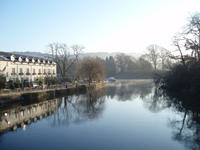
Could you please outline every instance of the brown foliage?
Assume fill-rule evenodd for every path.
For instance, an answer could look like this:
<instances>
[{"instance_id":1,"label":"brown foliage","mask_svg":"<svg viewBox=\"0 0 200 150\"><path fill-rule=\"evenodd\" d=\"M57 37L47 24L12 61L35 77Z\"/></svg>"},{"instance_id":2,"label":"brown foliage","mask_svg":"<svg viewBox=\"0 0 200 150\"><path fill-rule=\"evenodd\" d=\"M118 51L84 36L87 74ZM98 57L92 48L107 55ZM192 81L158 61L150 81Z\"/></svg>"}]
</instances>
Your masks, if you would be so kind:
<instances>
[{"instance_id":1,"label":"brown foliage","mask_svg":"<svg viewBox=\"0 0 200 150\"><path fill-rule=\"evenodd\" d=\"M103 66L99 60L91 57L86 57L82 59L79 63L77 72L79 77L83 79L88 81L89 83L89 84L93 81L100 81L104 79L105 79L105 70Z\"/></svg>"}]
</instances>

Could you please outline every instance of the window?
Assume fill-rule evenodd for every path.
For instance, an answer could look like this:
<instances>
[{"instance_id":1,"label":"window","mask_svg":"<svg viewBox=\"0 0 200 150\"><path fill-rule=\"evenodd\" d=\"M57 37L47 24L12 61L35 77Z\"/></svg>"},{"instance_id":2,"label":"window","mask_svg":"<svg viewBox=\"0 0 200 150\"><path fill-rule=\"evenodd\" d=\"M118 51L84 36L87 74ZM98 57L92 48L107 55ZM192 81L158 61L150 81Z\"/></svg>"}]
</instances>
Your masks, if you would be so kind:
<instances>
[{"instance_id":1,"label":"window","mask_svg":"<svg viewBox=\"0 0 200 150\"><path fill-rule=\"evenodd\" d=\"M46 73L46 69L44 69L44 73Z\"/></svg>"},{"instance_id":2,"label":"window","mask_svg":"<svg viewBox=\"0 0 200 150\"><path fill-rule=\"evenodd\" d=\"M30 75L29 70L29 68L27 68L27 70L26 75Z\"/></svg>"},{"instance_id":3,"label":"window","mask_svg":"<svg viewBox=\"0 0 200 150\"><path fill-rule=\"evenodd\" d=\"M15 68L12 68L12 73L15 73Z\"/></svg>"},{"instance_id":4,"label":"window","mask_svg":"<svg viewBox=\"0 0 200 150\"><path fill-rule=\"evenodd\" d=\"M41 69L39 69L39 73L41 73Z\"/></svg>"},{"instance_id":5,"label":"window","mask_svg":"<svg viewBox=\"0 0 200 150\"><path fill-rule=\"evenodd\" d=\"M33 69L33 73L31 74L36 75L35 69Z\"/></svg>"},{"instance_id":6,"label":"window","mask_svg":"<svg viewBox=\"0 0 200 150\"><path fill-rule=\"evenodd\" d=\"M23 69L21 67L20 70L19 75L23 75Z\"/></svg>"},{"instance_id":7,"label":"window","mask_svg":"<svg viewBox=\"0 0 200 150\"><path fill-rule=\"evenodd\" d=\"M11 75L16 75L15 70L15 68L12 68L12 72Z\"/></svg>"}]
</instances>

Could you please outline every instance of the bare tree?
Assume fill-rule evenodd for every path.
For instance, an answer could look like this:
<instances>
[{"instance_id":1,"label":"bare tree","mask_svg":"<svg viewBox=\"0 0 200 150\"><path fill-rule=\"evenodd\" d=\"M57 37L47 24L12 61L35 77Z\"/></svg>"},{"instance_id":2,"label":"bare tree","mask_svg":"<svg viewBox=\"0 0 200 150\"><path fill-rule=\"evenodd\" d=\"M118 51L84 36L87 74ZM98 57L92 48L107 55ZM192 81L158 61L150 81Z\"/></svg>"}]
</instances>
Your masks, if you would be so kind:
<instances>
[{"instance_id":1,"label":"bare tree","mask_svg":"<svg viewBox=\"0 0 200 150\"><path fill-rule=\"evenodd\" d=\"M48 45L50 52L50 57L56 62L57 66L58 73L59 73L61 78L63 79L67 77L67 75L68 71L73 64L78 60L80 54L84 48L83 46L77 45L73 45L69 48L65 43L52 43Z\"/></svg>"},{"instance_id":2,"label":"bare tree","mask_svg":"<svg viewBox=\"0 0 200 150\"><path fill-rule=\"evenodd\" d=\"M172 64L172 58L171 60L172 55L170 51L163 47L155 44L153 44L147 47L147 53L141 57L145 58L150 61L155 71L156 70L160 69L164 70L169 68Z\"/></svg>"},{"instance_id":3,"label":"bare tree","mask_svg":"<svg viewBox=\"0 0 200 150\"><path fill-rule=\"evenodd\" d=\"M159 46L154 44L152 45L151 45L147 47L147 51L148 51L146 55L147 59L150 59L148 60L152 63L154 70L157 70L158 65L159 61L159 50L158 52Z\"/></svg>"},{"instance_id":4,"label":"bare tree","mask_svg":"<svg viewBox=\"0 0 200 150\"><path fill-rule=\"evenodd\" d=\"M189 20L189 24L187 25L185 30L184 33L185 45L186 50L191 50L192 52L191 51L191 56L194 56L198 62L200 59L200 13L197 13L192 16L191 16Z\"/></svg>"},{"instance_id":5,"label":"bare tree","mask_svg":"<svg viewBox=\"0 0 200 150\"><path fill-rule=\"evenodd\" d=\"M188 60L192 60L199 61L200 59L200 13L197 13L195 14L189 18L189 22L185 27L183 32L181 33L176 34L174 38L173 43L176 47L178 52L180 53L180 56L174 57L174 59L180 59L183 65L185 66L185 65ZM190 51L190 55L188 55L189 53Z\"/></svg>"},{"instance_id":6,"label":"bare tree","mask_svg":"<svg viewBox=\"0 0 200 150\"><path fill-rule=\"evenodd\" d=\"M89 84L93 81L100 81L104 79L105 77L105 70L103 66L97 59L90 57L86 57L82 59L79 63L78 70L77 69L78 76L79 76L83 79L87 80Z\"/></svg>"},{"instance_id":7,"label":"bare tree","mask_svg":"<svg viewBox=\"0 0 200 150\"><path fill-rule=\"evenodd\" d=\"M174 38L173 42L174 46L176 46L177 49L175 49L179 52L180 56L181 57L177 56L179 57L175 56L172 56L173 59L177 60L181 60L181 62L185 67L185 60L182 47L184 47L182 43L183 43L183 39L180 37L180 33L178 36L177 34Z\"/></svg>"},{"instance_id":8,"label":"bare tree","mask_svg":"<svg viewBox=\"0 0 200 150\"><path fill-rule=\"evenodd\" d=\"M172 63L170 56L172 55L170 51L162 47L160 47L159 50L159 57L161 62L161 66L162 70L163 70L167 69L171 67Z\"/></svg>"}]
</instances>

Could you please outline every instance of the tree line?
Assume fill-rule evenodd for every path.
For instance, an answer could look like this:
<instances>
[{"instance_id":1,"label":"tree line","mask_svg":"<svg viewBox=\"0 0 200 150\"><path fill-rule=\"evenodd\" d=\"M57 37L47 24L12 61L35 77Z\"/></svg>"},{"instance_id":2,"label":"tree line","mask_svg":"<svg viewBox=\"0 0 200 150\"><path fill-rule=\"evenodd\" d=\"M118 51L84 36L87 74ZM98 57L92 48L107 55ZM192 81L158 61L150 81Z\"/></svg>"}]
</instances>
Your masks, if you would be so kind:
<instances>
[{"instance_id":1,"label":"tree line","mask_svg":"<svg viewBox=\"0 0 200 150\"><path fill-rule=\"evenodd\" d=\"M127 78L151 78L154 71L161 70L165 70L169 68L172 64L172 62L169 56L171 55L169 51L161 46L155 45L150 45L147 49L147 51L138 58L128 55L124 53L119 53L114 56L107 56L106 58L94 57L89 57L81 58L81 54L83 51L84 47L79 45L74 45L70 47L63 43L50 43L49 46L50 52L50 56L57 64L57 72L58 76L64 81L68 80L85 79L90 81L95 80L99 81L106 77Z\"/></svg>"},{"instance_id":2,"label":"tree line","mask_svg":"<svg viewBox=\"0 0 200 150\"><path fill-rule=\"evenodd\" d=\"M156 83L159 83L160 87L168 93L184 94L188 97L189 95L192 96L200 97L199 92L200 94L200 39L200 13L195 13L188 19L188 23L183 28L182 32L176 34L174 37L173 43L176 49L177 55L170 56L177 62L168 70L168 71L162 74L158 74L155 79ZM188 99L186 99L190 102L192 100ZM198 103L197 101L196 104Z\"/></svg>"}]
</instances>

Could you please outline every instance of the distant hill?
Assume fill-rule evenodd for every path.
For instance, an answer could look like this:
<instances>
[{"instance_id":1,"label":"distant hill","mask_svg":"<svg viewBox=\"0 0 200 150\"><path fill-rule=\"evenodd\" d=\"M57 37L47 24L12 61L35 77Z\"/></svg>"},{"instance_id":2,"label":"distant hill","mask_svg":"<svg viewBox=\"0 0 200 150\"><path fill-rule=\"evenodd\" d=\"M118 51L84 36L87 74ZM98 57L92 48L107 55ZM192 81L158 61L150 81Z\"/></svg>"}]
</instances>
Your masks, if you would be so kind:
<instances>
[{"instance_id":1,"label":"distant hill","mask_svg":"<svg viewBox=\"0 0 200 150\"><path fill-rule=\"evenodd\" d=\"M112 56L114 57L115 56L118 54L119 54L119 52L115 52L111 53L107 52L91 52L87 53L83 53L79 56L81 57L85 57L88 56L93 57L97 57L97 56L104 59L107 57ZM16 52L12 52L17 54L26 55L40 57L47 57L48 55L48 53L34 52L27 51L25 52L18 52L14 51ZM142 55L138 53L127 53L125 54L130 55L136 58L140 57Z\"/></svg>"},{"instance_id":2,"label":"distant hill","mask_svg":"<svg viewBox=\"0 0 200 150\"><path fill-rule=\"evenodd\" d=\"M46 57L49 55L47 53L35 52L28 52L30 51L22 52L18 52L14 51L13 53L17 54L26 55L38 57Z\"/></svg>"}]
</instances>

